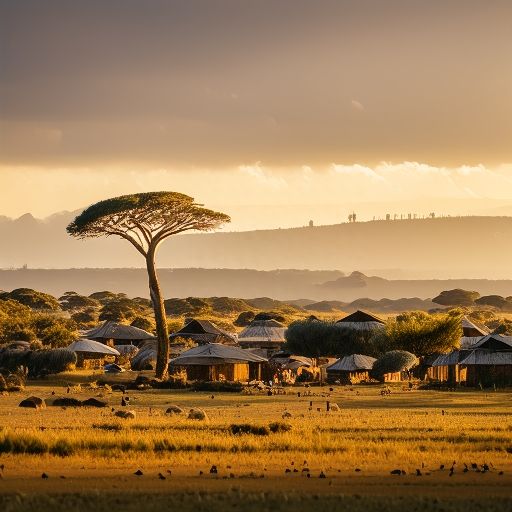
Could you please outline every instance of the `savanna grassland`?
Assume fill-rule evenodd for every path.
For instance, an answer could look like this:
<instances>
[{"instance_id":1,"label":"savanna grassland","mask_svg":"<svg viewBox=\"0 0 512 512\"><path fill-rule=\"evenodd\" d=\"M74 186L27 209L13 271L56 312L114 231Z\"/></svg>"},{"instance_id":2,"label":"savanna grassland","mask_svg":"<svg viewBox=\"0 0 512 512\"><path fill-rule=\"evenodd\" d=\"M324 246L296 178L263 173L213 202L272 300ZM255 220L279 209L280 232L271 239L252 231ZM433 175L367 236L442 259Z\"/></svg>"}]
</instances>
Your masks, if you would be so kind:
<instances>
[{"instance_id":1,"label":"savanna grassland","mask_svg":"<svg viewBox=\"0 0 512 512\"><path fill-rule=\"evenodd\" d=\"M136 419L126 420L115 417L111 408L120 409L121 393L86 383L95 377L73 374L31 384L22 392L0 397L0 464L4 465L0 487L1 510L159 510L163 509L200 510L224 510L228 508L248 510L313 510L329 507L338 510L509 510L512 506L512 393L506 392L459 391L453 392L407 390L396 384L389 396L381 396L381 386L336 386L331 393L328 387L288 388L285 395L268 396L263 393L207 393L171 390L129 391L130 408L136 412ZM39 410L18 408L19 401L30 394L50 400L61 395L83 399L95 396L108 401L107 409L49 407ZM200 407L208 413L209 421L188 420L185 415L166 416L165 411L171 403L185 408ZM326 401L340 405L342 411L326 411ZM66 393L69 380L83 381ZM240 424L251 433L235 433ZM390 474L397 469L406 474Z\"/></svg>"}]
</instances>

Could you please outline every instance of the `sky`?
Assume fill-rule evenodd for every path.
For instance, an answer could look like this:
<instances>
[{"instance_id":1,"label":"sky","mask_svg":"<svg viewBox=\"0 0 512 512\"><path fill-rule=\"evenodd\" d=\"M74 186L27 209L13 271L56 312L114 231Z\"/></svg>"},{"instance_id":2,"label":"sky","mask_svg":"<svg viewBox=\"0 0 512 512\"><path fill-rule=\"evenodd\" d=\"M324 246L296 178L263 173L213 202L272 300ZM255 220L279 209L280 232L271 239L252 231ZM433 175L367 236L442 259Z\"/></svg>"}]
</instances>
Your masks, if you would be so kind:
<instances>
[{"instance_id":1,"label":"sky","mask_svg":"<svg viewBox=\"0 0 512 512\"><path fill-rule=\"evenodd\" d=\"M350 1L254 0L87 0L0 0L0 214L15 217L29 211L40 218L62 210L76 210L105 197L150 190L174 190L190 194L202 203L232 215L231 229L252 229L345 221L352 210L362 219L407 213L428 214L512 213L512 29L512 2L505 0L354 0Z\"/></svg>"}]
</instances>

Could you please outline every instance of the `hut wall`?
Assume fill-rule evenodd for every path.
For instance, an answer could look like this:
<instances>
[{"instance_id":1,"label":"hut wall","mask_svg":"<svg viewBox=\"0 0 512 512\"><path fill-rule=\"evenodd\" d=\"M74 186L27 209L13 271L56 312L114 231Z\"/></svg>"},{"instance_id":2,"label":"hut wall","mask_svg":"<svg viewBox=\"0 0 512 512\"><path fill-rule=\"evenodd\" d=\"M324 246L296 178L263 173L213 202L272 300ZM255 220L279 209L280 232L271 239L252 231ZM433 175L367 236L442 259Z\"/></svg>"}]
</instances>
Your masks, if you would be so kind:
<instances>
[{"instance_id":1,"label":"hut wall","mask_svg":"<svg viewBox=\"0 0 512 512\"><path fill-rule=\"evenodd\" d=\"M341 384L357 384L361 382L366 382L370 380L369 372L367 370L351 371L341 371L327 371L327 378L328 382L333 382L339 380Z\"/></svg>"},{"instance_id":2,"label":"hut wall","mask_svg":"<svg viewBox=\"0 0 512 512\"><path fill-rule=\"evenodd\" d=\"M401 382L402 380L402 376L401 372L396 372L392 373L388 373L384 374L384 382Z\"/></svg>"},{"instance_id":3,"label":"hut wall","mask_svg":"<svg viewBox=\"0 0 512 512\"><path fill-rule=\"evenodd\" d=\"M446 365L444 366L430 367L427 372L428 379L441 382L461 383L466 381L466 368L463 368L458 365Z\"/></svg>"},{"instance_id":4,"label":"hut wall","mask_svg":"<svg viewBox=\"0 0 512 512\"><path fill-rule=\"evenodd\" d=\"M189 380L212 381L224 380L231 381L249 381L249 363L238 363L236 364L210 365L192 365L186 366L187 378Z\"/></svg>"},{"instance_id":5,"label":"hut wall","mask_svg":"<svg viewBox=\"0 0 512 512\"><path fill-rule=\"evenodd\" d=\"M483 387L502 386L512 386L512 365L469 365L467 368L467 377L466 382L468 386L476 387L482 385Z\"/></svg>"},{"instance_id":6,"label":"hut wall","mask_svg":"<svg viewBox=\"0 0 512 512\"><path fill-rule=\"evenodd\" d=\"M81 352L77 352L77 362L76 367L82 369L98 369L102 368L105 363L114 362L115 360L115 356L109 356L104 354L92 353Z\"/></svg>"}]
</instances>

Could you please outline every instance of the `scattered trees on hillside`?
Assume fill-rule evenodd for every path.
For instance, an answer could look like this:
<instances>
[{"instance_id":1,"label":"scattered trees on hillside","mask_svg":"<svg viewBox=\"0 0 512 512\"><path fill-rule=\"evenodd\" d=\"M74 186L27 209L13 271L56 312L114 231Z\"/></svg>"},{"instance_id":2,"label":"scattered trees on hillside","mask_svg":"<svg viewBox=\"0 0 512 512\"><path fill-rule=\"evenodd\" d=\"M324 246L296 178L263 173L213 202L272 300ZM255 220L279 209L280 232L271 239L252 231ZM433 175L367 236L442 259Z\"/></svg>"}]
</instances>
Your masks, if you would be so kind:
<instances>
[{"instance_id":1,"label":"scattered trees on hillside","mask_svg":"<svg viewBox=\"0 0 512 512\"><path fill-rule=\"evenodd\" d=\"M61 309L58 300L51 295L28 288L18 288L8 292L0 292L0 300L14 300L32 309L57 311Z\"/></svg>"},{"instance_id":2,"label":"scattered trees on hillside","mask_svg":"<svg viewBox=\"0 0 512 512\"><path fill-rule=\"evenodd\" d=\"M38 339L45 347L63 347L75 340L77 336L76 325L73 320L56 315L32 310L16 301L10 300L5 301L0 301L0 343L16 341L21 341L34 342Z\"/></svg>"},{"instance_id":3,"label":"scattered trees on hillside","mask_svg":"<svg viewBox=\"0 0 512 512\"><path fill-rule=\"evenodd\" d=\"M99 307L100 303L98 300L82 295L72 291L64 293L59 299L60 305L63 310L72 312L75 311L82 310L86 308L92 308Z\"/></svg>"},{"instance_id":4,"label":"scattered trees on hillside","mask_svg":"<svg viewBox=\"0 0 512 512\"><path fill-rule=\"evenodd\" d=\"M159 245L169 237L189 230L210 231L229 221L229 216L205 208L195 203L193 198L176 192L151 192L122 196L98 202L85 210L67 227L68 234L78 238L85 238L105 236L118 236L130 242L145 259L151 298L153 306L158 340L158 349L156 371L157 378L163 378L167 372L169 353L169 342L163 296L156 271L155 257Z\"/></svg>"}]
</instances>

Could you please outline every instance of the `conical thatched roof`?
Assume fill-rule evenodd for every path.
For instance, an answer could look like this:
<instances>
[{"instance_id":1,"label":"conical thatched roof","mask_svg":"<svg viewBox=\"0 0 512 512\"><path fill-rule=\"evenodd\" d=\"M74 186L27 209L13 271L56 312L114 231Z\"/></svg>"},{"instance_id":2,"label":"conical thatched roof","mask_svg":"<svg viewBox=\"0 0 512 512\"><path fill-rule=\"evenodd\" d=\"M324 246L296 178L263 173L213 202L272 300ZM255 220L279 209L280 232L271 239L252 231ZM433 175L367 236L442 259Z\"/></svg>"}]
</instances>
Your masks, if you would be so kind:
<instances>
[{"instance_id":1,"label":"conical thatched roof","mask_svg":"<svg viewBox=\"0 0 512 512\"><path fill-rule=\"evenodd\" d=\"M237 342L235 336L230 334L216 326L212 321L193 319L178 331L170 335L171 340L178 337L190 339L199 344L220 343L230 345L235 345Z\"/></svg>"},{"instance_id":2,"label":"conical thatched roof","mask_svg":"<svg viewBox=\"0 0 512 512\"><path fill-rule=\"evenodd\" d=\"M463 337L469 337L484 336L489 333L483 329L479 327L470 320L465 316L464 316L461 321L463 333Z\"/></svg>"},{"instance_id":3,"label":"conical thatched roof","mask_svg":"<svg viewBox=\"0 0 512 512\"><path fill-rule=\"evenodd\" d=\"M120 355L119 351L104 344L93 340L87 339L80 339L70 344L67 349L74 352L78 352L93 353L109 355Z\"/></svg>"},{"instance_id":4,"label":"conical thatched roof","mask_svg":"<svg viewBox=\"0 0 512 512\"><path fill-rule=\"evenodd\" d=\"M238 347L229 346L218 343L208 344L196 347L186 351L176 358L171 360L171 364L176 366L199 365L216 365L232 363L247 363L252 362L259 363L266 362L267 359L257 355L253 352L248 350L244 350Z\"/></svg>"},{"instance_id":5,"label":"conical thatched roof","mask_svg":"<svg viewBox=\"0 0 512 512\"><path fill-rule=\"evenodd\" d=\"M379 318L369 313L359 310L338 321L336 323L346 327L363 331L370 331L376 329L382 328L385 326L385 322Z\"/></svg>"},{"instance_id":6,"label":"conical thatched roof","mask_svg":"<svg viewBox=\"0 0 512 512\"><path fill-rule=\"evenodd\" d=\"M371 370L376 359L372 357L364 355L358 354L352 354L339 359L331 365L327 367L327 371L350 371L367 370Z\"/></svg>"},{"instance_id":7,"label":"conical thatched roof","mask_svg":"<svg viewBox=\"0 0 512 512\"><path fill-rule=\"evenodd\" d=\"M156 338L155 336L144 330L133 326L121 324L111 321L105 321L103 324L85 333L86 339L103 339L126 340L131 340L136 341Z\"/></svg>"},{"instance_id":8,"label":"conical thatched roof","mask_svg":"<svg viewBox=\"0 0 512 512\"><path fill-rule=\"evenodd\" d=\"M271 342L279 344L286 342L285 335L286 327L282 324L273 319L267 320L253 320L238 336L238 340L241 345L245 343L266 342Z\"/></svg>"}]
</instances>

